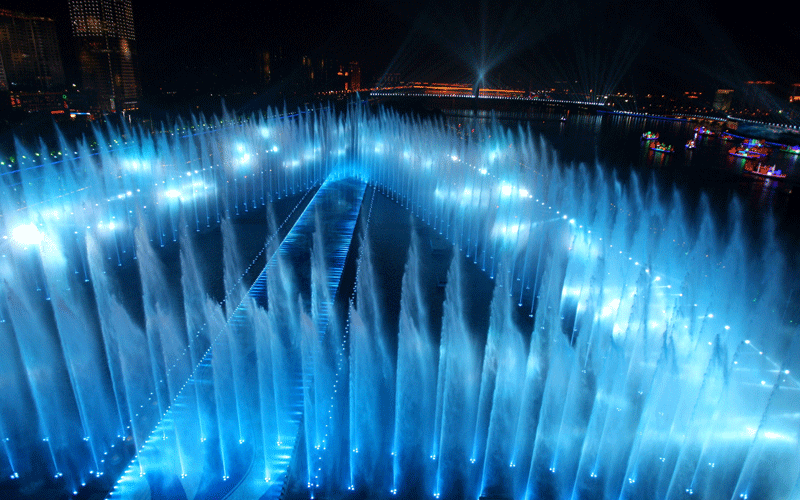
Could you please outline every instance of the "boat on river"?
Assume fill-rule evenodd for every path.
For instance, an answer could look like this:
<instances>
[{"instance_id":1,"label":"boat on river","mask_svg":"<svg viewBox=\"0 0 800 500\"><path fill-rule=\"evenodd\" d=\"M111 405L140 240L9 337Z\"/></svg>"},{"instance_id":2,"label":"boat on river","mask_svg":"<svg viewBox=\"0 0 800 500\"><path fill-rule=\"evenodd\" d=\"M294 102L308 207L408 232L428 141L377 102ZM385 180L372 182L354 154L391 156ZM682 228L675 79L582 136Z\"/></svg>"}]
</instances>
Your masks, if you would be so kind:
<instances>
[{"instance_id":1,"label":"boat on river","mask_svg":"<svg viewBox=\"0 0 800 500\"><path fill-rule=\"evenodd\" d=\"M657 152L666 153L673 153L674 151L673 146L669 145L659 142L655 142L650 145L650 149Z\"/></svg>"},{"instance_id":2,"label":"boat on river","mask_svg":"<svg viewBox=\"0 0 800 500\"><path fill-rule=\"evenodd\" d=\"M659 138L659 134L651 131L648 131L642 134L642 140L646 141L655 140Z\"/></svg>"},{"instance_id":3,"label":"boat on river","mask_svg":"<svg viewBox=\"0 0 800 500\"><path fill-rule=\"evenodd\" d=\"M711 136L716 135L716 132L704 126L700 126L702 127L696 127L694 130L696 134L700 135Z\"/></svg>"},{"instance_id":4,"label":"boat on river","mask_svg":"<svg viewBox=\"0 0 800 500\"><path fill-rule=\"evenodd\" d=\"M770 166L759 163L757 167L753 167L752 165L745 165L744 172L747 173L758 176L763 177L778 179L782 179L786 177L786 174L782 174L781 170L776 170L775 165Z\"/></svg>"},{"instance_id":5,"label":"boat on river","mask_svg":"<svg viewBox=\"0 0 800 500\"><path fill-rule=\"evenodd\" d=\"M766 152L760 151L752 148L744 147L734 147L729 150L729 154L732 156L749 159L757 159L766 156Z\"/></svg>"}]
</instances>

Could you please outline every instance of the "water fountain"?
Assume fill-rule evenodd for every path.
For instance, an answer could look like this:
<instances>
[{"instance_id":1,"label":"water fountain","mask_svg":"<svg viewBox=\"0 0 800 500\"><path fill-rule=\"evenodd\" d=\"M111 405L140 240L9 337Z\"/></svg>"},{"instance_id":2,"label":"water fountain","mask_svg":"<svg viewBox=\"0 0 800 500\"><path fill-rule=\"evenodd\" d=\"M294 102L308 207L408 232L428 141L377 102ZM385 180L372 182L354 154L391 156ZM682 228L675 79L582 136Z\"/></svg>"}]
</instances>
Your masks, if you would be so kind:
<instances>
[{"instance_id":1,"label":"water fountain","mask_svg":"<svg viewBox=\"0 0 800 500\"><path fill-rule=\"evenodd\" d=\"M0 304L0 326L5 344L2 424L5 477L41 488L40 479L78 494L83 483L110 470L105 461L123 448L137 452L111 496L206 497L223 494L262 498L365 495L440 498L793 498L800 495L800 387L795 379L798 344L784 289L794 285L769 231L753 247L733 203L725 228L708 207L686 208L678 195L592 168L565 166L533 133L493 125L465 140L444 125L352 105L343 116L328 110L207 122L198 117L156 136L129 129L99 134L99 146L62 144L61 153L19 147L2 183L4 303ZM414 216L404 270L389 272L406 246L385 229L409 212ZM200 237L221 233L223 272L199 247ZM255 217L266 227L254 243L235 222ZM352 293L342 275L349 259L358 262ZM350 243L359 209L361 234Z\"/></svg>"}]
</instances>

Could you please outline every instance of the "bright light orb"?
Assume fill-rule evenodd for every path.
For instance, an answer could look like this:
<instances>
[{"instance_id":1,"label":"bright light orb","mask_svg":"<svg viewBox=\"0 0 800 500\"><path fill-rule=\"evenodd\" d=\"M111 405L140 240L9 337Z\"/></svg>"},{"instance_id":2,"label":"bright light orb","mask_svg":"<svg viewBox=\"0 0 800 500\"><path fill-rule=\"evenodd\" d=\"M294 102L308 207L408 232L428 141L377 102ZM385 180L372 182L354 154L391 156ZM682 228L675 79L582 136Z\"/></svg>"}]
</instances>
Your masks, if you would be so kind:
<instances>
[{"instance_id":1,"label":"bright light orb","mask_svg":"<svg viewBox=\"0 0 800 500\"><path fill-rule=\"evenodd\" d=\"M31 224L25 224L15 227L12 231L12 239L23 245L35 245L41 243L43 236L39 229L34 224L30 223Z\"/></svg>"}]
</instances>

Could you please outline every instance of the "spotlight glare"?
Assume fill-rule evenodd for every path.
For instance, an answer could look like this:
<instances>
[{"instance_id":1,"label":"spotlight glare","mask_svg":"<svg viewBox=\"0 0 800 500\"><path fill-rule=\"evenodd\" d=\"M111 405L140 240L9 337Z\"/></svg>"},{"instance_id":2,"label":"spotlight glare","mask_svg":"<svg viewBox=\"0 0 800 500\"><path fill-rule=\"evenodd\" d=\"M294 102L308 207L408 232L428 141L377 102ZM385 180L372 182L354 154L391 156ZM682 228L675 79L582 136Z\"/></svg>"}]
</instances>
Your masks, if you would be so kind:
<instances>
[{"instance_id":1,"label":"spotlight glare","mask_svg":"<svg viewBox=\"0 0 800 500\"><path fill-rule=\"evenodd\" d=\"M31 224L25 224L15 227L12 231L12 238L17 242L23 245L35 245L41 243L43 236L35 224L29 223Z\"/></svg>"}]
</instances>

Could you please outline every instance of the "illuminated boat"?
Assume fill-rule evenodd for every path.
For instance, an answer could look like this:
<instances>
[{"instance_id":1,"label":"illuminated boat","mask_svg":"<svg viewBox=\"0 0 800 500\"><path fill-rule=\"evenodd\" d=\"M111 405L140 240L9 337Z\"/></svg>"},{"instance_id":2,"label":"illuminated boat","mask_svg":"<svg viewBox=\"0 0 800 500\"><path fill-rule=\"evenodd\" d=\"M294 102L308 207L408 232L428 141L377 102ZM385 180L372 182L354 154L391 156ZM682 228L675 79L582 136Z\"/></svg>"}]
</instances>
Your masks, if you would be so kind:
<instances>
[{"instance_id":1,"label":"illuminated boat","mask_svg":"<svg viewBox=\"0 0 800 500\"><path fill-rule=\"evenodd\" d=\"M786 146L781 148L781 151L792 154L800 154L800 146L796 145L792 146Z\"/></svg>"},{"instance_id":2,"label":"illuminated boat","mask_svg":"<svg viewBox=\"0 0 800 500\"><path fill-rule=\"evenodd\" d=\"M693 139L692 139L688 141L687 142L685 146L686 149L696 149L696 141Z\"/></svg>"},{"instance_id":3,"label":"illuminated boat","mask_svg":"<svg viewBox=\"0 0 800 500\"><path fill-rule=\"evenodd\" d=\"M642 140L646 141L655 140L659 138L659 134L651 131L648 131L642 134Z\"/></svg>"},{"instance_id":4,"label":"illuminated boat","mask_svg":"<svg viewBox=\"0 0 800 500\"><path fill-rule=\"evenodd\" d=\"M760 164L755 168L751 165L745 165L744 173L747 173L763 177L779 179L782 179L786 177L786 174L783 174L780 170L776 170L774 165L770 166L764 165Z\"/></svg>"},{"instance_id":5,"label":"illuminated boat","mask_svg":"<svg viewBox=\"0 0 800 500\"><path fill-rule=\"evenodd\" d=\"M710 136L716 135L716 132L715 132L708 128L704 126L700 126L702 127L696 127L694 130L696 134Z\"/></svg>"},{"instance_id":6,"label":"illuminated boat","mask_svg":"<svg viewBox=\"0 0 800 500\"><path fill-rule=\"evenodd\" d=\"M720 135L720 139L724 141L730 141L734 140L734 138L731 134L727 133L723 133Z\"/></svg>"},{"instance_id":7,"label":"illuminated boat","mask_svg":"<svg viewBox=\"0 0 800 500\"><path fill-rule=\"evenodd\" d=\"M752 149L739 147L734 147L729 150L729 155L737 157L751 159L761 158L766 155Z\"/></svg>"},{"instance_id":8,"label":"illuminated boat","mask_svg":"<svg viewBox=\"0 0 800 500\"><path fill-rule=\"evenodd\" d=\"M658 142L654 142L650 147L650 149L657 152L668 153L672 153L675 151L674 150L673 146Z\"/></svg>"},{"instance_id":9,"label":"illuminated boat","mask_svg":"<svg viewBox=\"0 0 800 500\"><path fill-rule=\"evenodd\" d=\"M741 146L747 148L753 149L754 148L761 148L765 147L765 142L764 140L754 139L747 139L742 142Z\"/></svg>"}]
</instances>

